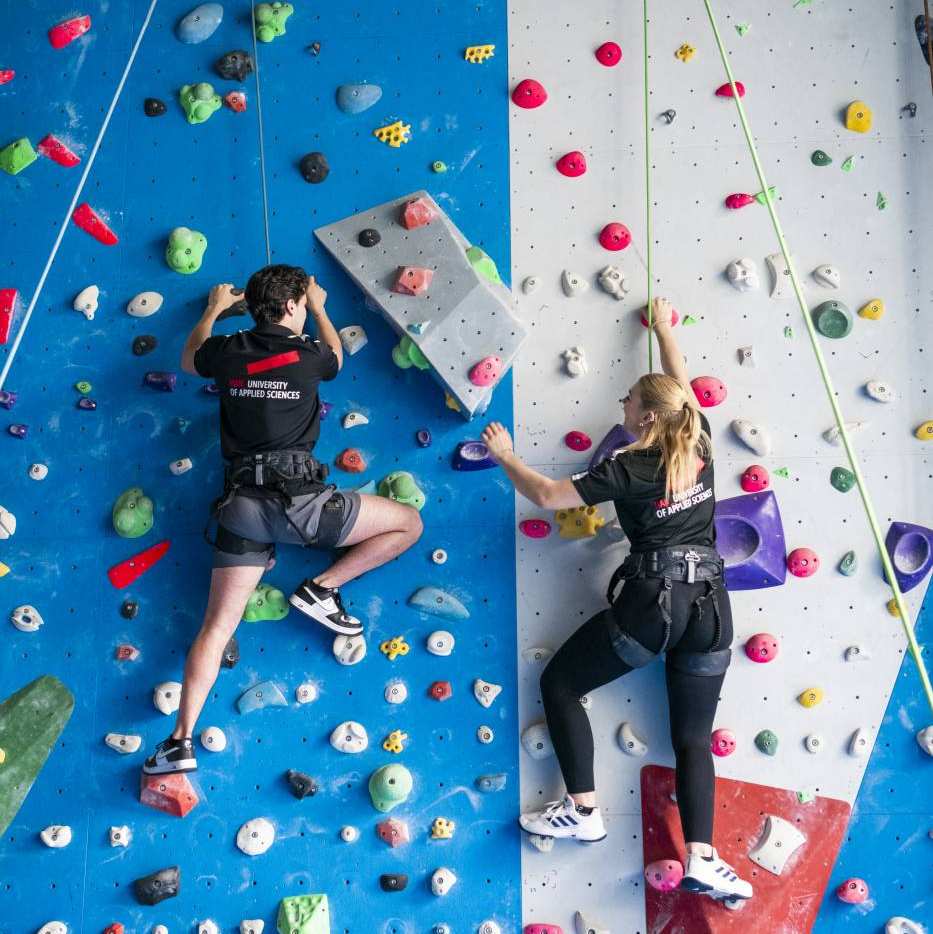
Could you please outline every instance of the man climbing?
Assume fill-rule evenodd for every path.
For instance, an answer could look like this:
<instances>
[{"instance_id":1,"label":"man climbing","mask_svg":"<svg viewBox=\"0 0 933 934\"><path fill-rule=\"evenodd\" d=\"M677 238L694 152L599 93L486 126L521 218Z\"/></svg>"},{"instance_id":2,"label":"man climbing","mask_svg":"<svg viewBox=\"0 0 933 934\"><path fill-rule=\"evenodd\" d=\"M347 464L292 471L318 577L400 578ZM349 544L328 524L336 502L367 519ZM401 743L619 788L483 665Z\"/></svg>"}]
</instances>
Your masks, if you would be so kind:
<instances>
[{"instance_id":1,"label":"man climbing","mask_svg":"<svg viewBox=\"0 0 933 934\"><path fill-rule=\"evenodd\" d=\"M202 627L188 654L176 727L144 763L145 774L190 771L197 767L191 738L198 717L217 676L223 653L263 572L273 566L276 542L345 551L328 569L304 581L288 599L296 609L335 633L362 638L362 624L344 610L338 587L406 551L421 536L422 524L418 510L386 498L339 490L325 483L327 470L310 453L319 435L321 411L317 385L334 378L342 366L342 345L325 309L326 292L299 267L272 264L254 273L246 286L245 299L256 326L229 336L210 336L218 316L240 300L228 283L212 288L207 308L183 347L181 366L185 372L211 379L219 389L221 449L226 462L224 495L213 507L217 525L210 593ZM317 327L317 340L302 334L309 311Z\"/></svg>"}]
</instances>

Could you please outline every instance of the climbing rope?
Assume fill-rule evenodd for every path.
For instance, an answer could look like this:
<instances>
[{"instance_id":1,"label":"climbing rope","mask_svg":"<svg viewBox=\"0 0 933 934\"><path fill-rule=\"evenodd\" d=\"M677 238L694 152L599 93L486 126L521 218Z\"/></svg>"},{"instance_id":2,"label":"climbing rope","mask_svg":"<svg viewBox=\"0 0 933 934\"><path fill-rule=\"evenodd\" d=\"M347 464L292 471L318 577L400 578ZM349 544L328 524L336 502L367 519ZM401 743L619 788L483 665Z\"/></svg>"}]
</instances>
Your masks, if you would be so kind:
<instances>
[{"instance_id":1,"label":"climbing rope","mask_svg":"<svg viewBox=\"0 0 933 934\"><path fill-rule=\"evenodd\" d=\"M159 0L151 0L151 2L112 99L70 204L61 223L57 236L19 328L10 349L0 374L0 389L2 389L16 356L22 340L55 259L63 238L93 165L132 66L157 4Z\"/></svg>"},{"instance_id":2,"label":"climbing rope","mask_svg":"<svg viewBox=\"0 0 933 934\"><path fill-rule=\"evenodd\" d=\"M258 46L256 30L255 7L255 1L251 5L251 17L253 56L256 86L256 106L258 122L258 134L260 165L261 187L263 206L264 234L265 238L267 265L271 264L271 243L269 221L268 198L264 144L264 129L262 109L260 73L260 63L258 55Z\"/></svg>"},{"instance_id":3,"label":"climbing rope","mask_svg":"<svg viewBox=\"0 0 933 934\"><path fill-rule=\"evenodd\" d=\"M929 0L924 0L924 11L926 31L926 56L931 79L931 90L933 90L933 29L931 29L931 24L929 8Z\"/></svg>"},{"instance_id":4,"label":"climbing rope","mask_svg":"<svg viewBox=\"0 0 933 934\"><path fill-rule=\"evenodd\" d=\"M890 558L886 549L871 497L862 474L836 395L816 331L803 295L801 286L768 185L730 64L712 8L711 0L703 0L729 83L749 150L765 199L766 206L776 234L808 334L820 373L850 466L853 473L885 574L892 591L896 607L930 707L933 711L933 691L903 595L899 587Z\"/></svg>"},{"instance_id":5,"label":"climbing rope","mask_svg":"<svg viewBox=\"0 0 933 934\"><path fill-rule=\"evenodd\" d=\"M648 36L648 0L643 0L643 76L644 108L645 160L645 180L646 202L645 210L646 242L647 304L648 338L648 372L653 372L653 328L652 299L653 274L652 269L652 212L650 180L651 176L649 98L649 59Z\"/></svg>"}]
</instances>

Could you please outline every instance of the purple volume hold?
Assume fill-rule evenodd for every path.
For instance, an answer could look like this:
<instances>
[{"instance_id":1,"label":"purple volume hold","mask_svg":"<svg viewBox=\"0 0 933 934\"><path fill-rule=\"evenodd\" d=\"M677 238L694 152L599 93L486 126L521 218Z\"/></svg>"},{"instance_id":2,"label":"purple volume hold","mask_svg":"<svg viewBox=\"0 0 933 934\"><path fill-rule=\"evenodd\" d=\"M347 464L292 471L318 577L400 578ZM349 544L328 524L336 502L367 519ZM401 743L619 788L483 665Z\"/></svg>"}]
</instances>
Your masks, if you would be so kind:
<instances>
[{"instance_id":1,"label":"purple volume hold","mask_svg":"<svg viewBox=\"0 0 933 934\"><path fill-rule=\"evenodd\" d=\"M894 568L897 581L902 592L906 593L921 583L933 566L933 530L915 524L893 521L886 536L885 545Z\"/></svg>"},{"instance_id":2,"label":"purple volume hold","mask_svg":"<svg viewBox=\"0 0 933 934\"><path fill-rule=\"evenodd\" d=\"M716 545L725 562L725 583L728 590L748 590L779 586L785 582L787 572L784 533L777 501L772 490L731 498L717 502L715 511Z\"/></svg>"}]
</instances>

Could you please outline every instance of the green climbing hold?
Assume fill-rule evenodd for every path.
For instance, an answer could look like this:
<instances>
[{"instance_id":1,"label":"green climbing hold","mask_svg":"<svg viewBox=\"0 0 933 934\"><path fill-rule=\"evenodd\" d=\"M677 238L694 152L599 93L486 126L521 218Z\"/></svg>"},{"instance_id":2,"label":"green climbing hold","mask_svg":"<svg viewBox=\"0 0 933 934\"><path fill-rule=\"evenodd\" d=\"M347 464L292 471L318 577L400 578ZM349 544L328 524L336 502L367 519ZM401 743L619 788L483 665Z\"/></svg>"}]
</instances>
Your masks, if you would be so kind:
<instances>
[{"instance_id":1,"label":"green climbing hold","mask_svg":"<svg viewBox=\"0 0 933 934\"><path fill-rule=\"evenodd\" d=\"M740 37L743 37L747 34L751 27L751 25L747 23L740 23L735 26L736 31Z\"/></svg>"},{"instance_id":2,"label":"green climbing hold","mask_svg":"<svg viewBox=\"0 0 933 934\"><path fill-rule=\"evenodd\" d=\"M249 598L242 619L246 622L273 621L283 619L289 613L289 607L284 593L269 584L259 584Z\"/></svg>"},{"instance_id":3,"label":"green climbing hold","mask_svg":"<svg viewBox=\"0 0 933 934\"><path fill-rule=\"evenodd\" d=\"M788 479L790 475L789 468L785 467L781 467L774 470L773 472L774 476L780 477L786 479Z\"/></svg>"},{"instance_id":4,"label":"green climbing hold","mask_svg":"<svg viewBox=\"0 0 933 934\"><path fill-rule=\"evenodd\" d=\"M757 202L762 205L766 205L768 200L768 195L773 202L778 196L776 186L769 186L767 190L767 194L763 191L757 193L753 196Z\"/></svg>"},{"instance_id":5,"label":"green climbing hold","mask_svg":"<svg viewBox=\"0 0 933 934\"><path fill-rule=\"evenodd\" d=\"M74 697L66 686L56 678L46 675L34 680L6 699L0 706L0 739L6 757L0 769L0 837L4 834L14 819L69 719L74 707Z\"/></svg>"},{"instance_id":6,"label":"green climbing hold","mask_svg":"<svg viewBox=\"0 0 933 934\"><path fill-rule=\"evenodd\" d=\"M467 257L477 274L492 284L502 284L495 262L480 248L475 246L469 246L466 251Z\"/></svg>"},{"instance_id":7,"label":"green climbing hold","mask_svg":"<svg viewBox=\"0 0 933 934\"><path fill-rule=\"evenodd\" d=\"M413 476L405 471L396 471L386 476L378 485L378 495L388 498L403 504L412 506L420 511L424 506L427 499L418 486Z\"/></svg>"},{"instance_id":8,"label":"green climbing hold","mask_svg":"<svg viewBox=\"0 0 933 934\"><path fill-rule=\"evenodd\" d=\"M277 929L280 934L330 934L329 906L327 896L319 894L284 897L280 903L277 918Z\"/></svg>"},{"instance_id":9,"label":"green climbing hold","mask_svg":"<svg viewBox=\"0 0 933 934\"><path fill-rule=\"evenodd\" d=\"M393 362L402 369L408 369L413 365L421 370L431 369L427 359L415 343L407 335L402 337L399 343L393 348L392 355Z\"/></svg>"},{"instance_id":10,"label":"green climbing hold","mask_svg":"<svg viewBox=\"0 0 933 934\"><path fill-rule=\"evenodd\" d=\"M887 200L884 194L879 191L876 198L876 207L880 210L884 210L887 206Z\"/></svg>"},{"instance_id":11,"label":"green climbing hold","mask_svg":"<svg viewBox=\"0 0 933 934\"><path fill-rule=\"evenodd\" d=\"M170 233L165 253L166 263L175 271L182 274L191 274L196 272L200 269L207 246L207 239L201 232L185 227L176 227Z\"/></svg>"},{"instance_id":12,"label":"green climbing hold","mask_svg":"<svg viewBox=\"0 0 933 934\"><path fill-rule=\"evenodd\" d=\"M849 156L842 162L841 167L842 171L849 172L853 169L855 157L853 156Z\"/></svg>"},{"instance_id":13,"label":"green climbing hold","mask_svg":"<svg viewBox=\"0 0 933 934\"><path fill-rule=\"evenodd\" d=\"M851 313L845 304L840 301L828 300L817 306L811 313L815 327L823 336L833 339L845 338L852 330L853 320Z\"/></svg>"},{"instance_id":14,"label":"green climbing hold","mask_svg":"<svg viewBox=\"0 0 933 934\"><path fill-rule=\"evenodd\" d=\"M89 394L92 390L92 383L83 380L76 383L74 387L80 394L85 395Z\"/></svg>"},{"instance_id":15,"label":"green climbing hold","mask_svg":"<svg viewBox=\"0 0 933 934\"><path fill-rule=\"evenodd\" d=\"M829 165L833 162L831 158L825 151L818 149L811 154L811 161L814 166L824 167Z\"/></svg>"},{"instance_id":16,"label":"green climbing hold","mask_svg":"<svg viewBox=\"0 0 933 934\"><path fill-rule=\"evenodd\" d=\"M23 137L9 144L0 151L0 169L14 176L37 160L37 155L28 138Z\"/></svg>"},{"instance_id":17,"label":"green climbing hold","mask_svg":"<svg viewBox=\"0 0 933 934\"><path fill-rule=\"evenodd\" d=\"M784 337L787 339L793 339L794 335L793 328L790 326L785 326L783 330Z\"/></svg>"},{"instance_id":18,"label":"green climbing hold","mask_svg":"<svg viewBox=\"0 0 933 934\"><path fill-rule=\"evenodd\" d=\"M118 535L125 538L136 538L142 536L152 528L154 504L152 500L146 496L140 487L131 487L124 491L117 499L112 511L112 519L114 528Z\"/></svg>"},{"instance_id":19,"label":"green climbing hold","mask_svg":"<svg viewBox=\"0 0 933 934\"><path fill-rule=\"evenodd\" d=\"M412 789L413 783L412 775L406 767L399 763L393 763L377 769L372 775L368 786L373 805L378 810L382 812L388 812L408 799Z\"/></svg>"},{"instance_id":20,"label":"green climbing hold","mask_svg":"<svg viewBox=\"0 0 933 934\"><path fill-rule=\"evenodd\" d=\"M688 314L682 319L682 325L685 326L695 325L698 323L698 319Z\"/></svg>"},{"instance_id":21,"label":"green climbing hold","mask_svg":"<svg viewBox=\"0 0 933 934\"><path fill-rule=\"evenodd\" d=\"M845 493L851 490L855 484L856 480L855 475L852 471L844 467L834 467L831 472L830 479L830 483L837 491Z\"/></svg>"},{"instance_id":22,"label":"green climbing hold","mask_svg":"<svg viewBox=\"0 0 933 934\"><path fill-rule=\"evenodd\" d=\"M256 37L259 41L267 43L277 37L286 34L285 23L294 11L293 4L286 2L274 2L272 3L261 3L255 6L255 17Z\"/></svg>"},{"instance_id":23,"label":"green climbing hold","mask_svg":"<svg viewBox=\"0 0 933 934\"><path fill-rule=\"evenodd\" d=\"M778 743L778 737L773 731L765 729L758 733L755 737L754 742L757 748L766 755L773 756L776 754Z\"/></svg>"},{"instance_id":24,"label":"green climbing hold","mask_svg":"<svg viewBox=\"0 0 933 934\"><path fill-rule=\"evenodd\" d=\"M855 574L857 570L857 556L855 552L850 550L841 558L838 568L839 572L845 576L851 576Z\"/></svg>"},{"instance_id":25,"label":"green climbing hold","mask_svg":"<svg viewBox=\"0 0 933 934\"><path fill-rule=\"evenodd\" d=\"M443 161L437 160L432 163L432 171L436 173L443 173L447 172L447 165Z\"/></svg>"},{"instance_id":26,"label":"green climbing hold","mask_svg":"<svg viewBox=\"0 0 933 934\"><path fill-rule=\"evenodd\" d=\"M204 122L221 107L221 96L215 92L213 86L205 81L192 85L183 85L179 93L180 104L185 111L189 124L199 124Z\"/></svg>"}]
</instances>

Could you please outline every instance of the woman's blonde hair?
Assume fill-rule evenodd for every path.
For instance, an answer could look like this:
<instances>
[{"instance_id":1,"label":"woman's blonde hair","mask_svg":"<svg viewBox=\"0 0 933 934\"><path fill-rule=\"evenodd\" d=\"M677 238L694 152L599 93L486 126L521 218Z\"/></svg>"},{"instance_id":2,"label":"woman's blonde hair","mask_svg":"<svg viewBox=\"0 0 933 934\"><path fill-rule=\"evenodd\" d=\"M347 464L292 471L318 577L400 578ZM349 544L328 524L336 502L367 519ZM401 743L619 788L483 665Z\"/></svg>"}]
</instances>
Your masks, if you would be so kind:
<instances>
[{"instance_id":1,"label":"woman's blonde hair","mask_svg":"<svg viewBox=\"0 0 933 934\"><path fill-rule=\"evenodd\" d=\"M640 439L623 450L659 448L661 453L661 467L665 469L666 495L670 500L695 486L699 471L698 458L708 463L711 453L711 440L701 425L699 407L692 391L688 393L678 381L664 374L653 373L642 376L636 384L644 410L655 413L655 420L649 423Z\"/></svg>"}]
</instances>

